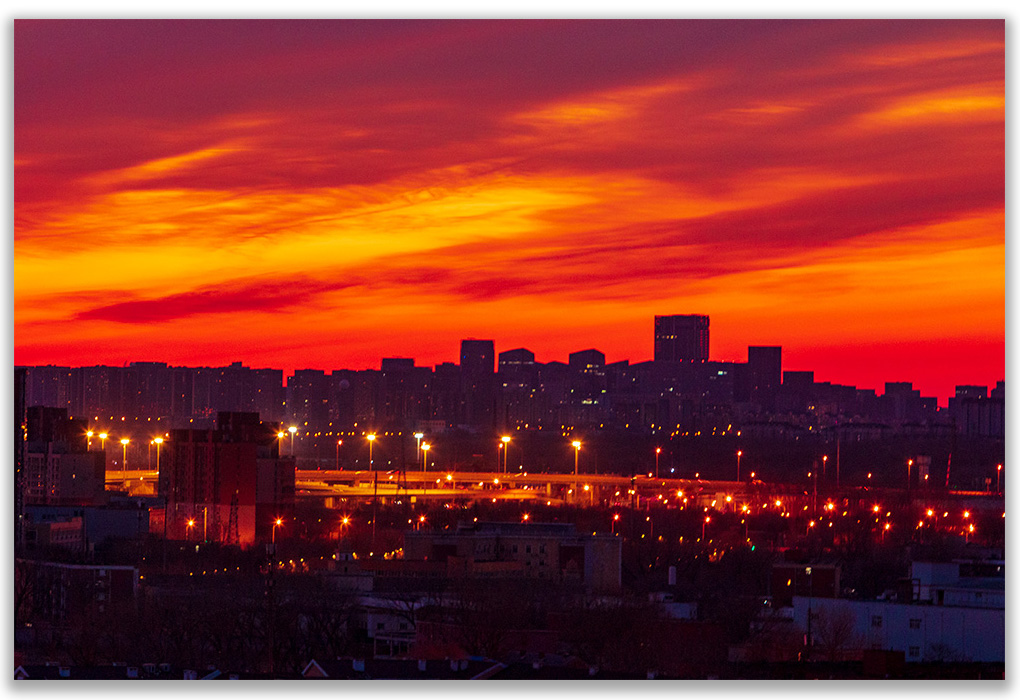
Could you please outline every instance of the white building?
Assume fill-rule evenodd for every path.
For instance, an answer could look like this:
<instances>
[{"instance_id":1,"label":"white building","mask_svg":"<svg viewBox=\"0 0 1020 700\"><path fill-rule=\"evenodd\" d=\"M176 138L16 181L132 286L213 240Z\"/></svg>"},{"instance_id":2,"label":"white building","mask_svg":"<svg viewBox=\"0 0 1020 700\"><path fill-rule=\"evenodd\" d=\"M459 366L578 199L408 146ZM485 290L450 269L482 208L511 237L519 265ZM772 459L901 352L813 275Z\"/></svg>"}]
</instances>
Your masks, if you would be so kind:
<instances>
[{"instance_id":1,"label":"white building","mask_svg":"<svg viewBox=\"0 0 1020 700\"><path fill-rule=\"evenodd\" d=\"M813 630L812 640L817 646L823 629L833 629L833 620L853 620L853 625L842 625L843 647L849 649L877 649L903 651L907 662L942 661L1005 662L1005 613L1004 560L991 561L913 562L911 568L912 601L877 600L864 601L798 596L793 597L794 624L806 633L809 605Z\"/></svg>"}]
</instances>

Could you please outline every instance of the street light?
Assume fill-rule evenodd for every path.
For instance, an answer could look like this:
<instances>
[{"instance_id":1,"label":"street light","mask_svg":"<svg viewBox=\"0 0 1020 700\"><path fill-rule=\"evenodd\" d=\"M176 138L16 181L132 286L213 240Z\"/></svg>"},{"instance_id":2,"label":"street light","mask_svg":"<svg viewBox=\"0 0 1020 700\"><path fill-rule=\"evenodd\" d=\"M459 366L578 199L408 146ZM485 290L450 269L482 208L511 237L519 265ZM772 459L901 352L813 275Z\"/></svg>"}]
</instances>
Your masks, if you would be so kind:
<instances>
[{"instance_id":1,"label":"street light","mask_svg":"<svg viewBox=\"0 0 1020 700\"><path fill-rule=\"evenodd\" d=\"M412 435L417 440L416 447L416 461L421 458L420 445L421 447L421 441L424 437L424 433L420 432L417 432Z\"/></svg>"},{"instance_id":2,"label":"street light","mask_svg":"<svg viewBox=\"0 0 1020 700\"><path fill-rule=\"evenodd\" d=\"M508 459L508 453L509 443L511 440L511 436L502 436L501 441L503 445L504 451L504 473L508 472L507 471Z\"/></svg>"},{"instance_id":3,"label":"street light","mask_svg":"<svg viewBox=\"0 0 1020 700\"><path fill-rule=\"evenodd\" d=\"M93 437L94 433L92 430L88 430L86 434L87 438L87 450L91 450L91 438Z\"/></svg>"},{"instance_id":4,"label":"street light","mask_svg":"<svg viewBox=\"0 0 1020 700\"><path fill-rule=\"evenodd\" d=\"M273 525L271 537L271 543L275 545L275 534L277 526L282 526L283 519L278 517L274 522Z\"/></svg>"},{"instance_id":5,"label":"street light","mask_svg":"<svg viewBox=\"0 0 1020 700\"><path fill-rule=\"evenodd\" d=\"M158 474L160 467L160 448L164 441L164 438L160 437L156 437L153 441L156 445L157 455L156 470Z\"/></svg>"},{"instance_id":6,"label":"street light","mask_svg":"<svg viewBox=\"0 0 1020 700\"><path fill-rule=\"evenodd\" d=\"M706 516L703 522L702 529L702 541L706 540L705 539L706 533L706 528L707 524L711 521L711 516Z\"/></svg>"},{"instance_id":7,"label":"street light","mask_svg":"<svg viewBox=\"0 0 1020 700\"><path fill-rule=\"evenodd\" d=\"M620 517L618 513L613 516L612 520L611 525L612 534L615 534L615 526L618 521L619 521Z\"/></svg>"},{"instance_id":8,"label":"street light","mask_svg":"<svg viewBox=\"0 0 1020 700\"><path fill-rule=\"evenodd\" d=\"M827 455L823 455L823 480L826 480L826 468L828 457Z\"/></svg>"},{"instance_id":9,"label":"street light","mask_svg":"<svg viewBox=\"0 0 1020 700\"><path fill-rule=\"evenodd\" d=\"M738 450L736 454L737 460L737 477L736 479L739 483L740 479L740 459L742 455L742 451Z\"/></svg>"},{"instance_id":10,"label":"street light","mask_svg":"<svg viewBox=\"0 0 1020 700\"><path fill-rule=\"evenodd\" d=\"M423 458L423 472L427 472L427 460L428 452L431 448L431 445L428 443L422 443L421 447Z\"/></svg>"},{"instance_id":11,"label":"street light","mask_svg":"<svg viewBox=\"0 0 1020 700\"><path fill-rule=\"evenodd\" d=\"M105 440L109 437L107 432L103 432L99 434L99 438L101 439L101 447L105 453Z\"/></svg>"},{"instance_id":12,"label":"street light","mask_svg":"<svg viewBox=\"0 0 1020 700\"><path fill-rule=\"evenodd\" d=\"M655 454L655 459L656 479L660 478L659 477L659 459L661 452L661 447L656 447Z\"/></svg>"},{"instance_id":13,"label":"street light","mask_svg":"<svg viewBox=\"0 0 1020 700\"><path fill-rule=\"evenodd\" d=\"M908 459L907 464L907 483L906 488L909 492L910 480L911 468L913 463L913 459Z\"/></svg>"},{"instance_id":14,"label":"street light","mask_svg":"<svg viewBox=\"0 0 1020 700\"><path fill-rule=\"evenodd\" d=\"M1002 464L997 464L996 485L996 492L999 493L1000 491L1000 478L1002 470Z\"/></svg>"},{"instance_id":15,"label":"street light","mask_svg":"<svg viewBox=\"0 0 1020 700\"><path fill-rule=\"evenodd\" d=\"M295 435L298 429L294 426L292 426L287 429L291 436L291 456L293 457L295 452L295 448L294 441Z\"/></svg>"},{"instance_id":16,"label":"street light","mask_svg":"<svg viewBox=\"0 0 1020 700\"><path fill-rule=\"evenodd\" d=\"M186 540L190 542L190 536L191 528L193 528L195 524L195 520L192 518L187 521L187 531Z\"/></svg>"},{"instance_id":17,"label":"street light","mask_svg":"<svg viewBox=\"0 0 1020 700\"><path fill-rule=\"evenodd\" d=\"M575 469L574 476L575 474L574 491L576 496L578 486L577 481L578 474L579 452L581 445L580 441L575 440L571 443L575 450Z\"/></svg>"},{"instance_id":18,"label":"street light","mask_svg":"<svg viewBox=\"0 0 1020 700\"><path fill-rule=\"evenodd\" d=\"M127 457L126 453L127 447L130 441L127 437L119 440L123 447L123 462L122 469L126 471L127 465Z\"/></svg>"},{"instance_id":19,"label":"street light","mask_svg":"<svg viewBox=\"0 0 1020 700\"><path fill-rule=\"evenodd\" d=\"M374 442L376 438L376 434L369 434L365 437L369 442L370 458L369 471L373 470L373 464L372 451Z\"/></svg>"}]
</instances>

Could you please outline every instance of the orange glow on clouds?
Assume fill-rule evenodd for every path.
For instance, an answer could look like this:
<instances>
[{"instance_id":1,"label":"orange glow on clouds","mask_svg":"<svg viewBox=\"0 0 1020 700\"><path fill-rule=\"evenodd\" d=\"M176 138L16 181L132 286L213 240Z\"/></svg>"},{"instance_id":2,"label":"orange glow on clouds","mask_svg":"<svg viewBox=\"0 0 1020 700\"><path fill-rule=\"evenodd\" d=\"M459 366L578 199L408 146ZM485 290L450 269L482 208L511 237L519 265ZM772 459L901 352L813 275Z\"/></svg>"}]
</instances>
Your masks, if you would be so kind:
<instances>
[{"instance_id":1,"label":"orange glow on clouds","mask_svg":"<svg viewBox=\"0 0 1020 700\"><path fill-rule=\"evenodd\" d=\"M414 356L420 365L455 360L460 338L493 337L498 351L529 346L545 362L594 345L613 361L650 359L653 314L710 313L713 359L745 360L748 344L782 344L785 369L815 369L817 379L881 389L881 382L906 380L944 400L956 383L992 384L1005 375L1004 40L1003 22L210 22L20 21L15 23L15 363L82 365L139 360L300 368L376 367L382 356ZM143 48L159 37L177 37L160 51Z\"/></svg>"}]
</instances>

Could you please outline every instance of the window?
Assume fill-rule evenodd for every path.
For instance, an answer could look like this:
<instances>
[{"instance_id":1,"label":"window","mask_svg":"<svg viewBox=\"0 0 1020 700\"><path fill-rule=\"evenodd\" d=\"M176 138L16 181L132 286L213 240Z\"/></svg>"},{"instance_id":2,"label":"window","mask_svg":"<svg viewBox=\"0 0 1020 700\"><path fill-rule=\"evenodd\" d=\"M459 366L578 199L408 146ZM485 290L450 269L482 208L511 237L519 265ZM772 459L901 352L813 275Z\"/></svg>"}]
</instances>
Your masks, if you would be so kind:
<instances>
[{"instance_id":1,"label":"window","mask_svg":"<svg viewBox=\"0 0 1020 700\"><path fill-rule=\"evenodd\" d=\"M872 616L871 621L871 628L882 628L882 616Z\"/></svg>"},{"instance_id":2,"label":"window","mask_svg":"<svg viewBox=\"0 0 1020 700\"><path fill-rule=\"evenodd\" d=\"M908 650L908 656L915 658L920 656L920 648L917 646L910 646Z\"/></svg>"},{"instance_id":3,"label":"window","mask_svg":"<svg viewBox=\"0 0 1020 700\"><path fill-rule=\"evenodd\" d=\"M532 546L530 545L526 545L525 551L527 554L531 554L532 550Z\"/></svg>"},{"instance_id":4,"label":"window","mask_svg":"<svg viewBox=\"0 0 1020 700\"><path fill-rule=\"evenodd\" d=\"M542 543L539 547L539 553L541 554L545 554L546 552L546 545Z\"/></svg>"},{"instance_id":5,"label":"window","mask_svg":"<svg viewBox=\"0 0 1020 700\"><path fill-rule=\"evenodd\" d=\"M909 619L909 629L920 629L921 625L921 619Z\"/></svg>"}]
</instances>

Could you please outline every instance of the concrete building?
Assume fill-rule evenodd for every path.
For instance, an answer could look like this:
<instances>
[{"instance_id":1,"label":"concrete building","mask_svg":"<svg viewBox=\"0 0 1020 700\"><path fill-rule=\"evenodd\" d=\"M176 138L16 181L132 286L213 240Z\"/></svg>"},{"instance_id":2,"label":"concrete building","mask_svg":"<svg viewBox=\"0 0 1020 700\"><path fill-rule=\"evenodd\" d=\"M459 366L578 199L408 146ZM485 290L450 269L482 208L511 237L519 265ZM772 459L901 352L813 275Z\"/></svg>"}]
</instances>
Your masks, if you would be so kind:
<instances>
[{"instance_id":1,"label":"concrete building","mask_svg":"<svg viewBox=\"0 0 1020 700\"><path fill-rule=\"evenodd\" d=\"M809 611L814 632L813 641L818 644L818 634L831 620L841 620L843 645L860 650L889 650L903 652L906 662L963 661L1001 663L1005 661L1005 562L1000 560L986 561L913 562L904 590L892 600L861 601L796 595L792 601L794 623L806 633Z\"/></svg>"},{"instance_id":2,"label":"concrete building","mask_svg":"<svg viewBox=\"0 0 1020 700\"><path fill-rule=\"evenodd\" d=\"M249 546L259 539L269 539L273 519L288 512L293 507L295 462L293 458L280 456L279 424L259 421L258 414L220 412L216 430L173 430L164 448L165 454L159 477L159 491L166 499L165 521L152 522L153 532L165 531L173 539L206 540Z\"/></svg>"},{"instance_id":3,"label":"concrete building","mask_svg":"<svg viewBox=\"0 0 1020 700\"><path fill-rule=\"evenodd\" d=\"M709 358L709 315L669 315L667 316L654 316L654 360L669 362L706 362Z\"/></svg>"},{"instance_id":4,"label":"concrete building","mask_svg":"<svg viewBox=\"0 0 1020 700\"><path fill-rule=\"evenodd\" d=\"M463 523L454 531L421 531L405 533L404 561L433 561L446 562L452 559L472 563L495 562L513 563L511 570L515 573L522 571L525 577L581 585L587 589L609 591L618 589L621 584L621 539L610 535L584 535L577 532L574 525L565 523Z\"/></svg>"},{"instance_id":5,"label":"concrete building","mask_svg":"<svg viewBox=\"0 0 1020 700\"><path fill-rule=\"evenodd\" d=\"M84 420L68 419L67 408L52 408L33 406L27 410L27 439L24 444L23 501L25 505L91 504L102 502L105 496L105 454L98 450L89 450L86 434L87 428Z\"/></svg>"}]
</instances>

